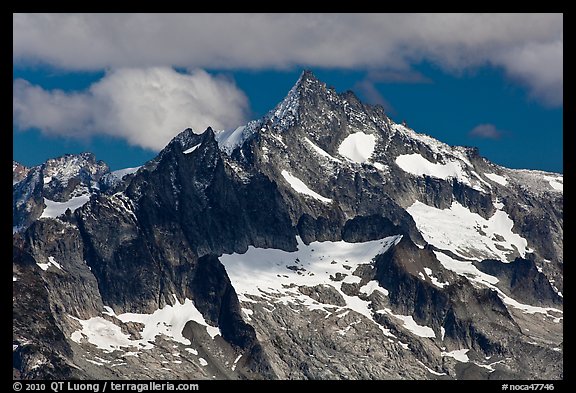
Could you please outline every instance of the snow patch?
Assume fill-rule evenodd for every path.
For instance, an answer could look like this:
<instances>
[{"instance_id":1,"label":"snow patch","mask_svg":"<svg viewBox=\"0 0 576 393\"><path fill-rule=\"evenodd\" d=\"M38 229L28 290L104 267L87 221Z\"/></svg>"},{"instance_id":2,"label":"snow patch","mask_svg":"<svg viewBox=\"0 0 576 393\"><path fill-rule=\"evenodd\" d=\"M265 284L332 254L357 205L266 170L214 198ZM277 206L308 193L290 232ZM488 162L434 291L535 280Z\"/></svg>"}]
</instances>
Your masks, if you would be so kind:
<instances>
[{"instance_id":1,"label":"snow patch","mask_svg":"<svg viewBox=\"0 0 576 393\"><path fill-rule=\"evenodd\" d=\"M201 365L202 366L204 367L208 365L208 362L203 358L201 357L198 359Z\"/></svg>"},{"instance_id":2,"label":"snow patch","mask_svg":"<svg viewBox=\"0 0 576 393\"><path fill-rule=\"evenodd\" d=\"M506 186L508 182L506 178L502 176L496 174L490 173L485 173L484 175L491 180L503 186Z\"/></svg>"},{"instance_id":3,"label":"snow patch","mask_svg":"<svg viewBox=\"0 0 576 393\"><path fill-rule=\"evenodd\" d=\"M198 144L190 148L185 150L185 151L182 152L185 154L189 154L196 150L201 144L202 143Z\"/></svg>"},{"instance_id":4,"label":"snow patch","mask_svg":"<svg viewBox=\"0 0 576 393\"><path fill-rule=\"evenodd\" d=\"M73 317L71 317L81 323L83 329L73 332L70 338L75 342L80 344L83 338L87 340L88 342L109 353L122 348L120 347L129 347L136 344L130 339L130 336L122 332L120 327L110 321L100 317L94 317L84 321Z\"/></svg>"},{"instance_id":5,"label":"snow patch","mask_svg":"<svg viewBox=\"0 0 576 393\"><path fill-rule=\"evenodd\" d=\"M48 263L41 263L37 262L37 264L42 270L46 271L51 265L61 270L63 270L60 264L56 262L56 261L53 256L49 256L48 259Z\"/></svg>"},{"instance_id":6,"label":"snow patch","mask_svg":"<svg viewBox=\"0 0 576 393\"><path fill-rule=\"evenodd\" d=\"M362 132L356 132L356 133L348 135L342 142L339 147L338 152L341 156L345 157L354 162L359 163L365 163L372 155L376 145L376 136Z\"/></svg>"},{"instance_id":7,"label":"snow patch","mask_svg":"<svg viewBox=\"0 0 576 393\"><path fill-rule=\"evenodd\" d=\"M399 315L392 313L391 309L385 308L382 310L378 310L377 313L384 314L388 314L402 321L405 328L414 334L420 337L427 338L435 338L436 335L433 329L427 326L420 325L415 322L412 316Z\"/></svg>"},{"instance_id":8,"label":"snow patch","mask_svg":"<svg viewBox=\"0 0 576 393\"><path fill-rule=\"evenodd\" d=\"M379 170L384 172L388 172L389 171L389 167L387 165L377 162L373 162L372 165Z\"/></svg>"},{"instance_id":9,"label":"snow patch","mask_svg":"<svg viewBox=\"0 0 576 393\"><path fill-rule=\"evenodd\" d=\"M242 356L242 354L238 355L236 359L234 361L232 367L232 371L235 371L236 367L236 366L238 362Z\"/></svg>"},{"instance_id":10,"label":"snow patch","mask_svg":"<svg viewBox=\"0 0 576 393\"><path fill-rule=\"evenodd\" d=\"M304 139L312 148L315 152L324 157L330 160L338 163L342 163L342 161L338 159L335 158L325 151L312 142L309 138L305 138Z\"/></svg>"},{"instance_id":11,"label":"snow patch","mask_svg":"<svg viewBox=\"0 0 576 393\"><path fill-rule=\"evenodd\" d=\"M430 279L432 283L436 286L440 288L442 288L447 285L449 285L449 283L447 282L440 282L433 274L432 270L429 268L425 267L424 269L427 275Z\"/></svg>"},{"instance_id":12,"label":"snow patch","mask_svg":"<svg viewBox=\"0 0 576 393\"><path fill-rule=\"evenodd\" d=\"M55 258L53 256L49 256L48 259L49 259L49 263L53 265L58 268L58 269L63 270L60 264L56 262Z\"/></svg>"},{"instance_id":13,"label":"snow patch","mask_svg":"<svg viewBox=\"0 0 576 393\"><path fill-rule=\"evenodd\" d=\"M388 290L384 288L379 285L378 281L374 280L371 280L366 284L359 289L359 292L362 293L367 294L365 295L370 296L374 291L378 291L382 293L387 297L389 293Z\"/></svg>"},{"instance_id":14,"label":"snow patch","mask_svg":"<svg viewBox=\"0 0 576 393\"><path fill-rule=\"evenodd\" d=\"M474 282L487 286L493 286L499 282L498 278L481 271L469 261L462 261L456 260L441 252L434 251L435 256L445 269L450 270L469 279Z\"/></svg>"},{"instance_id":15,"label":"snow patch","mask_svg":"<svg viewBox=\"0 0 576 393\"><path fill-rule=\"evenodd\" d=\"M250 322L251 320L251 315L253 315L253 310L247 308L243 308L241 309L244 315L247 322ZM245 300L241 299L239 300L243 301ZM245 295L244 298L246 298Z\"/></svg>"},{"instance_id":16,"label":"snow patch","mask_svg":"<svg viewBox=\"0 0 576 393\"><path fill-rule=\"evenodd\" d=\"M424 238L427 242L441 249L449 250L464 258L479 260L491 258L506 262L513 258L515 249L523 258L527 251L527 240L512 231L514 223L506 212L502 210L503 204L499 203L494 204L498 210L487 220L477 214L473 213L456 201L453 201L451 207L447 209L438 209L417 201L413 205L407 208Z\"/></svg>"},{"instance_id":17,"label":"snow patch","mask_svg":"<svg viewBox=\"0 0 576 393\"><path fill-rule=\"evenodd\" d=\"M504 359L498 361L485 365L474 362L473 363L478 366L489 370L490 372L494 372L495 370L493 366L497 364L502 363L506 360Z\"/></svg>"},{"instance_id":18,"label":"snow patch","mask_svg":"<svg viewBox=\"0 0 576 393\"><path fill-rule=\"evenodd\" d=\"M296 192L306 195L321 201L325 203L331 203L332 199L324 197L310 189L305 183L285 170L284 169L281 173L284 178Z\"/></svg>"},{"instance_id":19,"label":"snow patch","mask_svg":"<svg viewBox=\"0 0 576 393\"><path fill-rule=\"evenodd\" d=\"M65 213L68 208L73 212L82 206L89 201L91 195L83 195L71 198L68 202L57 202L44 198L44 202L46 206L40 218L55 218Z\"/></svg>"},{"instance_id":20,"label":"snow patch","mask_svg":"<svg viewBox=\"0 0 576 393\"><path fill-rule=\"evenodd\" d=\"M453 147L437 140L428 135L418 133L402 124L392 123L391 126L391 130L402 135L412 141L416 141L428 147L433 152L442 156L447 156L461 161L469 167L473 167L466 154L466 148L458 146Z\"/></svg>"},{"instance_id":21,"label":"snow patch","mask_svg":"<svg viewBox=\"0 0 576 393\"><path fill-rule=\"evenodd\" d=\"M141 333L143 339L153 341L157 335L163 334L171 338L175 341L186 345L190 345L190 341L182 336L182 331L188 321L194 321L201 325L205 326L208 334L213 338L220 333L218 328L209 325L190 299L186 299L181 305L174 294L175 306L166 305L164 308L156 310L153 314L146 314L126 313L116 316L123 322L138 322L144 324L145 328Z\"/></svg>"},{"instance_id":22,"label":"snow patch","mask_svg":"<svg viewBox=\"0 0 576 393\"><path fill-rule=\"evenodd\" d=\"M100 362L95 361L90 359L84 359L88 362L99 366L104 366L104 364Z\"/></svg>"},{"instance_id":23,"label":"snow patch","mask_svg":"<svg viewBox=\"0 0 576 393\"><path fill-rule=\"evenodd\" d=\"M294 252L272 249L249 247L245 254L224 254L220 259L240 299L254 296L266 298L270 303L293 304L306 307L311 310L318 310L341 317L351 310L363 315L375 324L386 335L392 336L390 332L374 320L370 302L354 296L349 296L340 290L343 282L359 282L360 278L351 274L361 264L370 264L375 256L384 252L399 242L403 236L399 235L363 243L331 242L313 242L306 246L297 236L298 250ZM346 303L346 307L337 307L320 303L297 291L299 286L326 285L331 286L340 293ZM385 289L377 289L375 281L362 286L364 294L378 290L387 293ZM347 275L343 281L334 281L338 273ZM344 268L345 264L350 269Z\"/></svg>"},{"instance_id":24,"label":"snow patch","mask_svg":"<svg viewBox=\"0 0 576 393\"><path fill-rule=\"evenodd\" d=\"M478 269L470 261L458 261L440 252L433 251L443 267L467 278L474 283L482 285L494 290L505 304L520 310L527 314L532 314L539 313L544 314L553 319L557 324L561 318L550 314L550 312L563 314L562 310L550 307L540 307L521 303L505 294L495 285L499 280L495 277L482 272Z\"/></svg>"},{"instance_id":25,"label":"snow patch","mask_svg":"<svg viewBox=\"0 0 576 393\"><path fill-rule=\"evenodd\" d=\"M150 349L154 347L152 343L158 335L163 335L177 342L187 345L191 344L187 338L183 337L182 332L187 322L194 321L206 328L208 334L213 338L220 333L218 328L209 325L190 299L186 299L181 305L174 294L175 303L173 306L169 305L157 310L152 314L145 314L127 313L115 315L111 308L107 307L105 314L114 316L123 322L136 322L145 325L140 334L142 338L138 340L132 340L129 335L122 333L120 327L101 317L94 317L87 320L82 320L72 317L82 325L82 329L72 333L71 339L79 344L84 337L90 343L107 352L111 352L126 347L136 347L140 349Z\"/></svg>"},{"instance_id":26,"label":"snow patch","mask_svg":"<svg viewBox=\"0 0 576 393\"><path fill-rule=\"evenodd\" d=\"M400 341L398 343L403 349L408 350L409 350L409 345Z\"/></svg>"},{"instance_id":27,"label":"snow patch","mask_svg":"<svg viewBox=\"0 0 576 393\"><path fill-rule=\"evenodd\" d=\"M558 176L554 177L550 176L543 176L545 180L547 180L550 186L556 191L564 192L563 191L563 176Z\"/></svg>"},{"instance_id":28,"label":"snow patch","mask_svg":"<svg viewBox=\"0 0 576 393\"><path fill-rule=\"evenodd\" d=\"M138 167L125 168L111 172L112 175L117 178L121 180L126 176L130 174L136 173L141 167L142 166L138 166Z\"/></svg>"},{"instance_id":29,"label":"snow patch","mask_svg":"<svg viewBox=\"0 0 576 393\"><path fill-rule=\"evenodd\" d=\"M427 371L434 375L441 376L448 375L445 373L440 373L435 371L427 366L423 366L427 369Z\"/></svg>"},{"instance_id":30,"label":"snow patch","mask_svg":"<svg viewBox=\"0 0 576 393\"><path fill-rule=\"evenodd\" d=\"M562 310L557 309L550 307L541 307L529 305L521 303L514 299L504 294L503 292L496 288L494 288L498 293L504 303L512 307L522 310L526 314L532 314L539 313L548 315L550 311L559 313L563 313ZM555 317L551 317L555 319L560 319Z\"/></svg>"},{"instance_id":31,"label":"snow patch","mask_svg":"<svg viewBox=\"0 0 576 393\"><path fill-rule=\"evenodd\" d=\"M460 161L453 160L449 160L444 164L431 162L418 153L399 155L394 162L404 171L417 176L421 176L425 175L441 179L447 180L451 178L456 178L462 183L472 186L467 174L465 172Z\"/></svg>"},{"instance_id":32,"label":"snow patch","mask_svg":"<svg viewBox=\"0 0 576 393\"><path fill-rule=\"evenodd\" d=\"M196 356L198 355L198 351L196 349L192 348L185 348L185 351L189 352L190 353L191 353Z\"/></svg>"},{"instance_id":33,"label":"snow patch","mask_svg":"<svg viewBox=\"0 0 576 393\"><path fill-rule=\"evenodd\" d=\"M451 357L455 359L460 362L465 362L463 363L469 362L469 359L467 353L470 349L458 349L460 350L456 350L449 352L441 352L441 356L444 357Z\"/></svg>"}]
</instances>

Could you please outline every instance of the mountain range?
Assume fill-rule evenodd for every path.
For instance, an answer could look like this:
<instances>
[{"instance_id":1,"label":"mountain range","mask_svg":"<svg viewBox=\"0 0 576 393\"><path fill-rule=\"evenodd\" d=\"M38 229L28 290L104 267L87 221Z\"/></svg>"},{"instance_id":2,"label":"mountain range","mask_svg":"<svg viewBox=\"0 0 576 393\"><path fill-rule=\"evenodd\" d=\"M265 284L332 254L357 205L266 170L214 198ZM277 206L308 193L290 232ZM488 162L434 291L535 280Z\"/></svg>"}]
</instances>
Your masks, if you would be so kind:
<instances>
[{"instance_id":1,"label":"mountain range","mask_svg":"<svg viewBox=\"0 0 576 393\"><path fill-rule=\"evenodd\" d=\"M13 377L21 379L563 379L563 174L506 168L490 162L473 147L450 146L389 119L382 107L364 104L351 92L337 93L306 70L283 101L262 118L232 130L182 130L155 158L140 167L113 172L89 153L59 157L30 168L13 161Z\"/></svg>"}]
</instances>

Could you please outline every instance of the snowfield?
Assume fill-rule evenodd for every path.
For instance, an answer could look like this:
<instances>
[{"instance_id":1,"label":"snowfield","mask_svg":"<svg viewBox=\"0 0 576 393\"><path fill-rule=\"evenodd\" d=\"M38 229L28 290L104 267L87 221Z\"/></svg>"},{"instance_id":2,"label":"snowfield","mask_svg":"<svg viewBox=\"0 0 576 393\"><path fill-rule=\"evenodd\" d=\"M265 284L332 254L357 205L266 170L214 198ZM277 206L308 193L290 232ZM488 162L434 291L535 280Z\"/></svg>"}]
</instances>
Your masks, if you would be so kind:
<instances>
[{"instance_id":1,"label":"snowfield","mask_svg":"<svg viewBox=\"0 0 576 393\"><path fill-rule=\"evenodd\" d=\"M406 209L412 216L419 230L427 242L441 249L449 250L464 258L479 260L490 258L498 259L504 262L513 260L515 250L523 258L528 250L526 240L512 231L514 224L506 212L502 210L503 204L495 203L497 210L491 218L485 219L478 214L472 212L456 201L452 201L452 206L448 209L438 209L417 201Z\"/></svg>"},{"instance_id":2,"label":"snowfield","mask_svg":"<svg viewBox=\"0 0 576 393\"><path fill-rule=\"evenodd\" d=\"M65 202L57 202L44 198L44 202L46 206L40 218L55 218L65 213L68 208L73 212L82 206L89 201L91 195L83 195L74 197L69 200Z\"/></svg>"},{"instance_id":3,"label":"snowfield","mask_svg":"<svg viewBox=\"0 0 576 393\"><path fill-rule=\"evenodd\" d=\"M144 328L140 332L142 338L138 340L131 339L129 335L122 332L120 327L108 320L98 316L84 320L69 316L81 324L81 329L72 333L71 339L79 344L84 340L107 352L110 352L124 348L150 349L154 347L152 343L157 336L161 335L185 345L191 345L191 341L181 335L187 322L194 321L205 327L208 334L213 338L220 333L219 328L209 325L190 299L185 299L184 303L180 303L174 294L175 305L167 305L151 314L124 313L116 315L110 307L104 307L107 309L102 314L118 318L121 322L135 322L143 324Z\"/></svg>"},{"instance_id":4,"label":"snowfield","mask_svg":"<svg viewBox=\"0 0 576 393\"><path fill-rule=\"evenodd\" d=\"M338 153L342 156L356 163L366 163L373 153L376 145L376 136L362 132L357 132L348 136L343 140L338 149Z\"/></svg>"},{"instance_id":5,"label":"snowfield","mask_svg":"<svg viewBox=\"0 0 576 393\"><path fill-rule=\"evenodd\" d=\"M370 264L375 256L384 252L399 242L403 236L398 235L363 243L331 242L313 242L306 246L298 236L298 251L291 252L275 249L264 249L251 246L245 254L224 254L220 259L226 270L241 302L254 302L248 295L265 297L273 303L304 305L311 310L322 310L328 314L338 313L347 310L353 310L369 319L387 336L393 335L374 320L374 314L369 302L354 296L349 296L340 290L342 283L359 283L360 278L351 274L361 264ZM341 307L319 303L298 291L297 286L315 286L317 285L328 285L337 290L346 302L346 307ZM389 291L378 286L376 282L370 282L361 288L362 293L372 293L375 289L386 295ZM337 274L347 274L342 281L333 281Z\"/></svg>"}]
</instances>

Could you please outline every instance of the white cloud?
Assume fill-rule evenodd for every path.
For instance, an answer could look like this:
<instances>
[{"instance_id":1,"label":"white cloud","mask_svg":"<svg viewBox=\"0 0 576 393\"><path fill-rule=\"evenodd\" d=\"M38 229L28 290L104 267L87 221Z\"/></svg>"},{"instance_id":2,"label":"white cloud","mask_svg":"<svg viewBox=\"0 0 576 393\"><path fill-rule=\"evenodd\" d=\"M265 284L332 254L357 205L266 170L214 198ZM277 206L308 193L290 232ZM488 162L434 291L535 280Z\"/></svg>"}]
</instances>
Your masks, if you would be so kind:
<instances>
[{"instance_id":1,"label":"white cloud","mask_svg":"<svg viewBox=\"0 0 576 393\"><path fill-rule=\"evenodd\" d=\"M60 68L78 70L123 67L146 67L164 65L218 69L250 69L303 67L351 68L373 70L409 70L412 65L422 61L429 61L451 72L460 72L471 67L490 65L503 68L508 75L526 86L532 95L551 105L562 104L563 14L80 14L14 14L13 55L16 62L44 62Z\"/></svg>"},{"instance_id":2,"label":"white cloud","mask_svg":"<svg viewBox=\"0 0 576 393\"><path fill-rule=\"evenodd\" d=\"M189 73L179 73L168 67L155 67L144 69L119 69L110 71L99 81L90 86L86 91L69 93L58 90L48 91L22 80L14 81L13 104L13 116L15 125L22 129L37 128L46 134L73 137L86 137L97 134L109 135L126 139L131 144L155 150L163 148L176 133L190 126L197 132L203 132L209 125L215 129L223 129L237 126L247 121L248 101L244 93L235 86L234 82L222 77L215 77L201 70L194 70Z\"/></svg>"},{"instance_id":3,"label":"white cloud","mask_svg":"<svg viewBox=\"0 0 576 393\"><path fill-rule=\"evenodd\" d=\"M492 124L479 124L471 130L468 134L469 136L474 137L489 139L501 139L503 132L499 130Z\"/></svg>"},{"instance_id":4,"label":"white cloud","mask_svg":"<svg viewBox=\"0 0 576 393\"><path fill-rule=\"evenodd\" d=\"M517 47L510 51L504 53L499 57L509 75L528 87L532 96L548 105L553 106L562 105L563 77L563 41L560 39L552 42L542 43L528 43L522 46Z\"/></svg>"}]
</instances>

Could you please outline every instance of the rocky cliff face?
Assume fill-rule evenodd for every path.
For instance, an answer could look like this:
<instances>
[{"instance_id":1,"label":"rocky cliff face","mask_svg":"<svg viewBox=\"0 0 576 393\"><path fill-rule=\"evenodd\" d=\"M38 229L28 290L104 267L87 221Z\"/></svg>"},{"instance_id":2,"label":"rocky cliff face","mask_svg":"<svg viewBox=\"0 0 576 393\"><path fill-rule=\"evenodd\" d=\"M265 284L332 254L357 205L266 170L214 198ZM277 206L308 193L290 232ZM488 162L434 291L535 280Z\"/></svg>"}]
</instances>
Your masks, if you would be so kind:
<instances>
[{"instance_id":1,"label":"rocky cliff face","mask_svg":"<svg viewBox=\"0 0 576 393\"><path fill-rule=\"evenodd\" d=\"M380 107L365 106L350 92L338 94L306 71L282 103L263 118L231 131L182 132L152 161L130 171L112 173L90 155L68 156L28 169L13 163L14 273L13 365L15 378L39 378L373 379L562 378L562 276L563 266L562 175L535 171L520 171L502 168L481 157L476 149L449 146L391 121ZM43 307L32 306L41 298Z\"/></svg>"}]
</instances>

